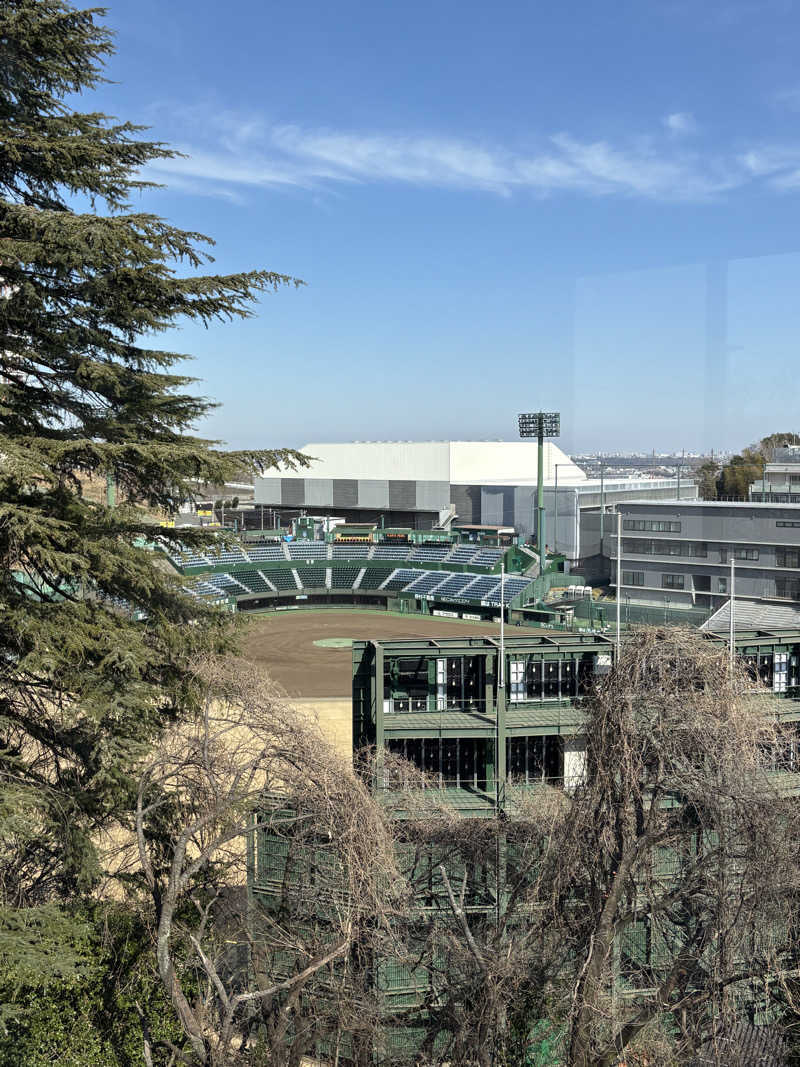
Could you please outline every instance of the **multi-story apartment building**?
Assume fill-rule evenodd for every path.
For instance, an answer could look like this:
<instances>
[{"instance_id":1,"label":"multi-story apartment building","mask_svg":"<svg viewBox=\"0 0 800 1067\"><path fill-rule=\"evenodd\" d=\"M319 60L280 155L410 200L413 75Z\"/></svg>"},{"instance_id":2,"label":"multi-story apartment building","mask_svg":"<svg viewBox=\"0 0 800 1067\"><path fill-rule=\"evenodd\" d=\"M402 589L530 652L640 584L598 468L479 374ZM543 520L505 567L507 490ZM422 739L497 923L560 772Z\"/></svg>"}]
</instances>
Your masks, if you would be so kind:
<instances>
[{"instance_id":1,"label":"multi-story apartment building","mask_svg":"<svg viewBox=\"0 0 800 1067\"><path fill-rule=\"evenodd\" d=\"M737 602L771 604L800 603L800 507L784 504L675 501L622 503L617 507L621 525L621 581L618 593L624 603L717 609L730 597L731 561L735 570L735 593ZM611 581L616 586L617 516L609 520L614 532L608 539L608 551L612 558Z\"/></svg>"},{"instance_id":2,"label":"multi-story apartment building","mask_svg":"<svg viewBox=\"0 0 800 1067\"><path fill-rule=\"evenodd\" d=\"M772 461L766 464L763 477L752 483L750 487L750 498L751 502L774 503L788 503L800 505L800 445L791 445L785 448L775 450Z\"/></svg>"}]
</instances>

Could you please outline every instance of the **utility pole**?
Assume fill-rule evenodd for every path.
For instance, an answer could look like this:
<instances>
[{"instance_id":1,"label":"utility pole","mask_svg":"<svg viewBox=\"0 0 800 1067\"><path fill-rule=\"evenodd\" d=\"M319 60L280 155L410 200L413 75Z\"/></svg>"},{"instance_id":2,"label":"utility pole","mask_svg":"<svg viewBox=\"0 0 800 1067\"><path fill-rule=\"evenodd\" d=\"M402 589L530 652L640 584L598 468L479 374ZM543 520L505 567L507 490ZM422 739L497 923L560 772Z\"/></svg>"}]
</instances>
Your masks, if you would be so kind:
<instances>
[{"instance_id":1,"label":"utility pole","mask_svg":"<svg viewBox=\"0 0 800 1067\"><path fill-rule=\"evenodd\" d=\"M605 504L604 481L604 473L606 466L602 461L600 467L600 524L599 528L600 546L600 556L604 555L604 524Z\"/></svg>"},{"instance_id":2,"label":"utility pole","mask_svg":"<svg viewBox=\"0 0 800 1067\"><path fill-rule=\"evenodd\" d=\"M616 580L616 661L619 662L621 647L621 620L620 616L621 610L621 542L622 519L618 504L616 508L617 539Z\"/></svg>"},{"instance_id":3,"label":"utility pole","mask_svg":"<svg viewBox=\"0 0 800 1067\"><path fill-rule=\"evenodd\" d=\"M730 571L729 628L729 639L730 643L729 658L731 678L733 677L735 657L735 561L732 548L731 548Z\"/></svg>"},{"instance_id":4,"label":"utility pole","mask_svg":"<svg viewBox=\"0 0 800 1067\"><path fill-rule=\"evenodd\" d=\"M499 682L500 689L505 687L505 666L504 643L504 624L505 606L504 595L505 579L504 556L501 560L501 571L500 594L501 601L500 622L500 659Z\"/></svg>"},{"instance_id":5,"label":"utility pole","mask_svg":"<svg viewBox=\"0 0 800 1067\"><path fill-rule=\"evenodd\" d=\"M495 710L495 750L494 763L496 816L499 817L504 801L504 781L507 770L504 743L506 715L506 675L504 630L505 612L505 570L503 557L501 561L500 603L500 625L498 691L497 706ZM496 855L497 895L496 904L499 910L501 898L499 836L496 844L498 851Z\"/></svg>"}]
</instances>

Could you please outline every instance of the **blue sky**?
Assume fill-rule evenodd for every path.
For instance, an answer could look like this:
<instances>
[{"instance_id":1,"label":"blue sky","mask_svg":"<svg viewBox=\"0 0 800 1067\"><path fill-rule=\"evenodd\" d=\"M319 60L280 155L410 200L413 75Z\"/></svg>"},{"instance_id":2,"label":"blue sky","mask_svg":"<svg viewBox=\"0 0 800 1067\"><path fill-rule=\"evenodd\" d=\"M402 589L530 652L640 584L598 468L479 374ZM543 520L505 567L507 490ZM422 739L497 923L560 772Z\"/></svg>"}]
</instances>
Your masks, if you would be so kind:
<instances>
[{"instance_id":1,"label":"blue sky","mask_svg":"<svg viewBox=\"0 0 800 1067\"><path fill-rule=\"evenodd\" d=\"M304 3L112 0L107 21L117 31L117 53L95 105L140 123L191 156L159 166L153 174L169 188L145 195L141 205L216 238L217 270L265 267L304 278L306 287L265 297L246 324L181 330L167 342L192 355L201 390L223 404L200 429L234 446L297 445L313 440L513 437L519 409L560 409L568 449L736 448L774 429L800 429L797 382L800 200L800 4L793 0L643 0L479 3L445 0L308 0Z\"/></svg>"}]
</instances>

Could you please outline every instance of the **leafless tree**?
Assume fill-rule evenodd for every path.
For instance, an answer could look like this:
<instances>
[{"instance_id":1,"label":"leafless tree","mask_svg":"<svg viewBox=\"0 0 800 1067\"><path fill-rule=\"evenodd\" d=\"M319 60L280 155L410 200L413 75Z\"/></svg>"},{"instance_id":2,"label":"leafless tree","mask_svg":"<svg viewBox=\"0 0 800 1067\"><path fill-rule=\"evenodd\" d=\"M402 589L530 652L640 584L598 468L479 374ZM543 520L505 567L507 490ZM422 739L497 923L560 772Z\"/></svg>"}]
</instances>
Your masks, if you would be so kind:
<instances>
[{"instance_id":1,"label":"leafless tree","mask_svg":"<svg viewBox=\"0 0 800 1067\"><path fill-rule=\"evenodd\" d=\"M394 945L390 966L399 969L405 989L393 1012L384 1014L382 1035L394 1037L394 1045L378 1045L380 1063L448 1064L454 1067L487 1067L525 1062L531 1020L548 1015L547 1001L557 972L560 947L552 941L550 925L535 902L543 895L539 883L568 803L563 792L548 786L513 796L503 817L464 817L432 778L415 770L398 757L385 756L381 771L397 816L393 821L398 862L407 885L407 909L394 922L402 935Z\"/></svg>"},{"instance_id":2,"label":"leafless tree","mask_svg":"<svg viewBox=\"0 0 800 1067\"><path fill-rule=\"evenodd\" d=\"M798 814L780 767L786 747L795 744L776 721L779 706L741 664L730 666L727 650L687 630L642 630L627 643L614 670L585 704L586 778L565 793L548 788L510 796L501 820L463 819L454 811L420 812L403 826L397 848L417 906L416 921L409 924L406 965L421 972L419 1002L397 1018L424 1030L419 1053L424 1062L479 1067L525 1063L535 1021L548 1018L564 1031L562 1062L577 1067L690 1062L700 1049L705 1063L731 1064L730 1036L740 1021L783 1001L796 1013L796 908L800 869L797 860Z\"/></svg>"},{"instance_id":3,"label":"leafless tree","mask_svg":"<svg viewBox=\"0 0 800 1067\"><path fill-rule=\"evenodd\" d=\"M775 718L776 706L741 666L730 667L725 650L689 632L645 629L630 639L611 675L586 702L586 778L575 789L511 793L502 818L464 818L423 775L388 753L367 753L354 769L332 753L315 727L292 711L263 677L238 661L202 665L209 698L194 724L177 728L143 770L136 813L140 860L151 898L158 971L187 1039L184 1046L164 1051L146 1046L146 1055L210 1066L256 1063L293 1067L316 1048L331 1062L423 1063L471 1067L524 1064L534 1021L549 1017L565 1031L563 1062L578 1067L634 1062L686 1062L702 1047L704 1063L730 1033L733 1022L780 992L794 1011L793 937L798 886L797 814L774 769L787 740ZM395 1000L380 978L386 966L407 973L406 994ZM244 887L247 840L256 881L249 907Z\"/></svg>"},{"instance_id":4,"label":"leafless tree","mask_svg":"<svg viewBox=\"0 0 800 1067\"><path fill-rule=\"evenodd\" d=\"M575 958L569 993L566 1060L573 1067L610 1067L660 1019L670 1018L675 1062L686 1062L701 1044L705 1055L741 1012L757 1009L759 992L779 986L790 971L795 901L800 878L797 859L797 813L774 769L787 740L776 720L776 704L740 664L730 665L726 649L684 629L646 629L626 642L617 665L586 705L587 775L570 799L568 815L558 826L556 847L548 851L549 866L538 885L550 924Z\"/></svg>"},{"instance_id":5,"label":"leafless tree","mask_svg":"<svg viewBox=\"0 0 800 1067\"><path fill-rule=\"evenodd\" d=\"M177 725L142 769L136 807L136 832L140 864L149 893L158 973L187 1040L182 1046L156 1047L149 1037L149 1021L143 1017L145 1062L195 1063L204 1067L253 1062L295 1066L323 1038L355 1048L373 1024L372 1006L359 993L359 961L369 941L392 937L390 919L401 888L386 818L363 783L325 741L316 725L289 707L267 678L243 661L231 659L198 665L207 698L194 721ZM263 886L248 899L246 871L248 853Z\"/></svg>"}]
</instances>

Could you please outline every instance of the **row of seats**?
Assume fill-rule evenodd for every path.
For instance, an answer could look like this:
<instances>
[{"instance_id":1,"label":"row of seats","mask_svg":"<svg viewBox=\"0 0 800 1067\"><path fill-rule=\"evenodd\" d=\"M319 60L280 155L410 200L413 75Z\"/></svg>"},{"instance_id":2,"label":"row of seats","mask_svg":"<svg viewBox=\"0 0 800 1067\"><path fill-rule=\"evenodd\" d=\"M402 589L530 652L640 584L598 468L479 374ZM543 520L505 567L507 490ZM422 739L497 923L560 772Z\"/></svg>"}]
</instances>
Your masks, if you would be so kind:
<instances>
[{"instance_id":1,"label":"row of seats","mask_svg":"<svg viewBox=\"0 0 800 1067\"><path fill-rule=\"evenodd\" d=\"M383 568L379 567L369 567L366 571L359 585L359 589L378 589L389 576L392 572L392 567L387 567Z\"/></svg>"},{"instance_id":2,"label":"row of seats","mask_svg":"<svg viewBox=\"0 0 800 1067\"><path fill-rule=\"evenodd\" d=\"M333 543L331 553L331 558L336 559L360 559L369 557L372 546L368 544L337 544Z\"/></svg>"},{"instance_id":3,"label":"row of seats","mask_svg":"<svg viewBox=\"0 0 800 1067\"><path fill-rule=\"evenodd\" d=\"M506 578L503 584L496 575L486 576L478 576L472 573L454 574L442 571L427 571L421 573L406 569L397 569L381 587L386 590L411 592L419 596L432 595L439 599L461 598L485 601L494 604L500 604L502 591L502 603L507 604L530 584L528 579L513 577Z\"/></svg>"},{"instance_id":4,"label":"row of seats","mask_svg":"<svg viewBox=\"0 0 800 1067\"><path fill-rule=\"evenodd\" d=\"M353 587L358 577L360 570L358 567L333 568L331 574L331 587L335 589L348 589Z\"/></svg>"},{"instance_id":5,"label":"row of seats","mask_svg":"<svg viewBox=\"0 0 800 1067\"><path fill-rule=\"evenodd\" d=\"M284 590L297 589L297 585L291 570L287 569L282 569L278 570L272 570L269 574L270 582L279 590Z\"/></svg>"},{"instance_id":6,"label":"row of seats","mask_svg":"<svg viewBox=\"0 0 800 1067\"><path fill-rule=\"evenodd\" d=\"M245 551L251 560L256 561L278 561L286 558L282 544L269 544L265 545L248 545Z\"/></svg>"},{"instance_id":7,"label":"row of seats","mask_svg":"<svg viewBox=\"0 0 800 1067\"><path fill-rule=\"evenodd\" d=\"M437 596L459 596L462 589L474 580L475 575L458 573L459 574L451 574L437 590Z\"/></svg>"},{"instance_id":8,"label":"row of seats","mask_svg":"<svg viewBox=\"0 0 800 1067\"><path fill-rule=\"evenodd\" d=\"M499 586L499 582L496 576L490 576L479 578L470 584L465 593L469 598L482 600L488 598L489 593Z\"/></svg>"},{"instance_id":9,"label":"row of seats","mask_svg":"<svg viewBox=\"0 0 800 1067\"><path fill-rule=\"evenodd\" d=\"M256 569L251 571L237 571L234 578L247 587L250 592L255 593L267 592L271 591L274 587L268 584L263 575Z\"/></svg>"},{"instance_id":10,"label":"row of seats","mask_svg":"<svg viewBox=\"0 0 800 1067\"><path fill-rule=\"evenodd\" d=\"M372 559L390 559L403 560L407 559L410 550L408 545L401 545L379 544L374 547Z\"/></svg>"},{"instance_id":11,"label":"row of seats","mask_svg":"<svg viewBox=\"0 0 800 1067\"><path fill-rule=\"evenodd\" d=\"M209 549L205 554L210 562L214 565L225 564L237 564L250 562L250 559L246 556L242 550L237 547L232 547L215 550Z\"/></svg>"},{"instance_id":12,"label":"row of seats","mask_svg":"<svg viewBox=\"0 0 800 1067\"><path fill-rule=\"evenodd\" d=\"M414 581L410 584L409 589L418 595L425 595L437 586L441 584L443 580L443 573L439 571L426 571L420 576L418 575Z\"/></svg>"},{"instance_id":13,"label":"row of seats","mask_svg":"<svg viewBox=\"0 0 800 1067\"><path fill-rule=\"evenodd\" d=\"M296 569L302 588L319 587L325 587L325 568L319 568L297 567Z\"/></svg>"},{"instance_id":14,"label":"row of seats","mask_svg":"<svg viewBox=\"0 0 800 1067\"><path fill-rule=\"evenodd\" d=\"M316 541L299 541L297 542L289 542L287 547L290 558L296 559L327 558L328 545L324 542Z\"/></svg>"},{"instance_id":15,"label":"row of seats","mask_svg":"<svg viewBox=\"0 0 800 1067\"><path fill-rule=\"evenodd\" d=\"M434 545L426 546L416 546L411 552L408 559L410 560L443 561L448 555L451 549L451 545L444 545L438 546Z\"/></svg>"},{"instance_id":16,"label":"row of seats","mask_svg":"<svg viewBox=\"0 0 800 1067\"><path fill-rule=\"evenodd\" d=\"M167 554L176 567L193 569L224 564L233 566L250 562L313 559L364 559L454 563L484 567L495 567L502 555L502 549L470 546L385 544L329 544L319 541L295 541L286 543L268 543L226 547L216 550L209 548L202 552L187 547L176 552L167 549Z\"/></svg>"},{"instance_id":17,"label":"row of seats","mask_svg":"<svg viewBox=\"0 0 800 1067\"><path fill-rule=\"evenodd\" d=\"M422 570L409 568L367 567L359 584L359 589L370 590L380 589L387 592L407 591L419 596L433 595L438 599L461 598L499 604L501 597L501 582L497 576ZM272 570L265 574L256 569L211 574L193 582L189 588L196 595L215 598L226 597L238 598L248 593L253 594L297 590L298 586L305 589L322 588L326 586L326 567L305 567L298 565L294 569L284 568ZM360 566L331 568L331 588L345 590L353 588L362 570ZM529 585L528 579L513 576L505 579L502 600L507 604Z\"/></svg>"}]
</instances>

